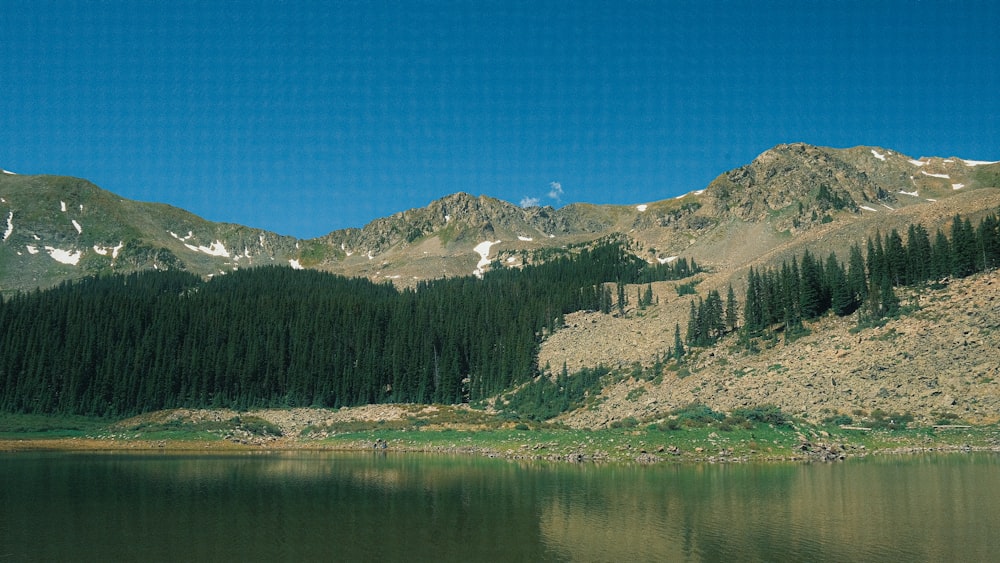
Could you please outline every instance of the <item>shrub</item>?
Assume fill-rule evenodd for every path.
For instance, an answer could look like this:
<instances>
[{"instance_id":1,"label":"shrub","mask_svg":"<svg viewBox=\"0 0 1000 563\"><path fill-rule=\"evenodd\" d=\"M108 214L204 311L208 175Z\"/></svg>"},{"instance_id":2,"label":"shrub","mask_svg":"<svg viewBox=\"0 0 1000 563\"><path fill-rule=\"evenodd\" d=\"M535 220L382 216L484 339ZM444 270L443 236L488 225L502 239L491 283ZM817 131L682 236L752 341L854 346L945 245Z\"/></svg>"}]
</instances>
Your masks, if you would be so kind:
<instances>
[{"instance_id":1,"label":"shrub","mask_svg":"<svg viewBox=\"0 0 1000 563\"><path fill-rule=\"evenodd\" d=\"M253 416L238 416L231 420L240 428L256 436L274 436L279 437L283 435L280 427L264 419Z\"/></svg>"},{"instance_id":2,"label":"shrub","mask_svg":"<svg viewBox=\"0 0 1000 563\"><path fill-rule=\"evenodd\" d=\"M762 405L758 407L735 409L732 414L734 416L742 416L747 420L753 422L781 426L788 425L790 421L789 417L778 407L774 405Z\"/></svg>"},{"instance_id":3,"label":"shrub","mask_svg":"<svg viewBox=\"0 0 1000 563\"><path fill-rule=\"evenodd\" d=\"M676 285L676 291L678 296L691 295L696 295L697 293L696 287L697 281L692 281Z\"/></svg>"},{"instance_id":4,"label":"shrub","mask_svg":"<svg viewBox=\"0 0 1000 563\"><path fill-rule=\"evenodd\" d=\"M915 417L910 413L888 413L880 409L875 409L870 415L869 426L876 429L897 430L905 429L908 423L913 421Z\"/></svg>"},{"instance_id":5,"label":"shrub","mask_svg":"<svg viewBox=\"0 0 1000 563\"><path fill-rule=\"evenodd\" d=\"M679 424L686 426L693 427L703 426L723 420L725 416L724 414L713 410L704 404L698 403L692 403L684 407L673 410L670 414L674 415Z\"/></svg>"},{"instance_id":6,"label":"shrub","mask_svg":"<svg viewBox=\"0 0 1000 563\"><path fill-rule=\"evenodd\" d=\"M554 417L560 414L583 406L589 397L593 397L600 393L603 378L609 374L610 370L602 365L594 368L584 368L572 375L564 373L557 376L554 381L548 377L541 377L525 385L504 397L506 404L502 407L503 415L515 419L523 419L540 422Z\"/></svg>"},{"instance_id":7,"label":"shrub","mask_svg":"<svg viewBox=\"0 0 1000 563\"><path fill-rule=\"evenodd\" d=\"M658 423L650 425L649 430L657 430L662 432L669 431L675 431L681 429L680 423L675 419L668 419L668 420Z\"/></svg>"},{"instance_id":8,"label":"shrub","mask_svg":"<svg viewBox=\"0 0 1000 563\"><path fill-rule=\"evenodd\" d=\"M837 414L835 415L829 416L823 419L823 423L829 425L836 425L840 426L845 425L850 425L854 422L852 417L848 415L844 414Z\"/></svg>"},{"instance_id":9,"label":"shrub","mask_svg":"<svg viewBox=\"0 0 1000 563\"><path fill-rule=\"evenodd\" d=\"M648 392L644 387L637 387L637 388L630 390L626 397L626 400L630 401L634 401Z\"/></svg>"}]
</instances>

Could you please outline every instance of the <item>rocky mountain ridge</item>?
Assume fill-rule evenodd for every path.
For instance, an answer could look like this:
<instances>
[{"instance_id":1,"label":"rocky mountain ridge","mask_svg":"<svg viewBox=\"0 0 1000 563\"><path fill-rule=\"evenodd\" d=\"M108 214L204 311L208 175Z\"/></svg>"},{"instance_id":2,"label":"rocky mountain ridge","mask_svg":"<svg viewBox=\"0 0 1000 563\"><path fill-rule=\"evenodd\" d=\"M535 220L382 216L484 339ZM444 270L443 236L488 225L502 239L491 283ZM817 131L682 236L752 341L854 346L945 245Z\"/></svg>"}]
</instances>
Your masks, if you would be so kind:
<instances>
[{"instance_id":1,"label":"rocky mountain ridge","mask_svg":"<svg viewBox=\"0 0 1000 563\"><path fill-rule=\"evenodd\" d=\"M687 253L703 263L724 269L737 265L742 255L766 254L782 241L836 221L838 225L877 224L900 209L933 204L972 192L1000 187L1000 165L956 158L913 158L882 148L831 149L800 144L774 146L746 165L722 174L705 188L677 197L628 206L577 203L561 207L521 207L490 197L458 193L433 201L426 207L402 211L359 228L342 229L314 239L301 240L245 226L211 222L169 205L129 201L75 177L0 175L0 221L6 220L0 248L0 293L52 286L61 281L103 272L169 268L184 269L207 276L261 264L283 264L410 285L422 279L471 274L483 263L517 267L538 250L587 241L613 234L628 236L636 253L651 262ZM738 235L752 244L746 249L721 248L719 242ZM482 242L492 242L485 256L475 249Z\"/></svg>"}]
</instances>

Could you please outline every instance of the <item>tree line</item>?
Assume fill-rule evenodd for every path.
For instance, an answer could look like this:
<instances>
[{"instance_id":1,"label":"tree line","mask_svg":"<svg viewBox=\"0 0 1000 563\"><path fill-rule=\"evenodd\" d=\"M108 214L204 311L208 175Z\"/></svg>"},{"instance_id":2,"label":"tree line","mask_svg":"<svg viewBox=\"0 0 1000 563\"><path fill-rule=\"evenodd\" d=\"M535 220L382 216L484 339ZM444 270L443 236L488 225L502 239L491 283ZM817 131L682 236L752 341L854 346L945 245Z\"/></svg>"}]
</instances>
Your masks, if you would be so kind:
<instances>
[{"instance_id":1,"label":"tree line","mask_svg":"<svg viewBox=\"0 0 1000 563\"><path fill-rule=\"evenodd\" d=\"M578 310L601 310L608 300L609 284L640 283L690 274L689 264L650 265L625 251L621 242L605 241L596 246L520 269L495 268L479 279L470 276L421 282L416 288L400 290L390 285L318 272L276 267L242 270L207 280L179 271L137 273L90 278L0 300L0 411L122 416L166 408L191 407L344 406L384 402L451 403L483 399L538 375L537 352L543 338L563 324L563 315Z\"/></svg>"},{"instance_id":2,"label":"tree line","mask_svg":"<svg viewBox=\"0 0 1000 563\"><path fill-rule=\"evenodd\" d=\"M692 301L685 341L689 346L709 346L726 334L736 330L737 308L742 310L741 340L749 346L751 338L772 333L780 328L789 338L803 331L803 321L817 318L830 312L842 317L857 313L861 322L875 321L898 313L900 304L894 288L923 284L951 277L959 278L1000 267L1000 222L996 214L988 214L975 228L967 217L953 216L949 237L939 228L933 238L922 225L910 224L905 240L896 229L885 235L867 239L865 252L856 244L850 247L846 265L832 251L824 261L808 251L777 268L749 269L744 304L737 305L731 286L724 306L718 291L711 291L705 300Z\"/></svg>"}]
</instances>

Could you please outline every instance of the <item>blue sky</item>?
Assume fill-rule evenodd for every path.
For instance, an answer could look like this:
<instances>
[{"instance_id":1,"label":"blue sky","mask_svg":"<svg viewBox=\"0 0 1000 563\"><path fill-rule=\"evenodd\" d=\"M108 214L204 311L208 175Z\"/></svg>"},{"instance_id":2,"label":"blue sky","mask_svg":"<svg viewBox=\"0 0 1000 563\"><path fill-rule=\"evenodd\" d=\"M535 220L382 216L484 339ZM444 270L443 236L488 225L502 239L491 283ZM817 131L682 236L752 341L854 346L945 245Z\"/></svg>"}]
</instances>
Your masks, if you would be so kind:
<instances>
[{"instance_id":1,"label":"blue sky","mask_svg":"<svg viewBox=\"0 0 1000 563\"><path fill-rule=\"evenodd\" d=\"M1000 161L1000 10L990 2L415 2L180 2L12 2L4 7L0 48L0 167L24 174L52 173L82 177L127 198L169 203L214 221L233 222L301 237L314 237L417 206L458 191L558 207L573 202L628 204L663 199L703 187L720 173L744 164L775 144L798 141L827 146L877 145L913 156L954 156Z\"/></svg>"}]
</instances>

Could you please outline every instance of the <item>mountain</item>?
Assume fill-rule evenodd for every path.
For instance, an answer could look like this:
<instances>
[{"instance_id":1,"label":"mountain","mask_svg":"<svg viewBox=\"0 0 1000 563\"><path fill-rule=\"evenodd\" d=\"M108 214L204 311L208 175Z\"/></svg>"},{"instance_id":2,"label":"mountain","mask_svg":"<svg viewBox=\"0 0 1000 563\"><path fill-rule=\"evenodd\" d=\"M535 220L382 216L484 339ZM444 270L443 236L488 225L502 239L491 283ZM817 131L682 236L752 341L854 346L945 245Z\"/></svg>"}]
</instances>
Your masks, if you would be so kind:
<instances>
[{"instance_id":1,"label":"mountain","mask_svg":"<svg viewBox=\"0 0 1000 563\"><path fill-rule=\"evenodd\" d=\"M835 149L793 143L772 148L745 166L723 173L704 189L675 198L623 206L576 203L557 209L546 207L523 208L491 197L457 193L432 202L427 207L402 211L359 228L339 230L314 239L302 240L236 224L214 223L168 205L127 200L80 179L55 176L23 176L5 172L0 175L0 225L5 230L0 246L0 293L54 286L61 281L94 274L152 269L180 269L207 276L264 264L284 264L412 286L417 280L474 274L496 262L511 268L540 257L542 251L616 234L629 237L633 251L649 263L685 253L718 270L729 271L784 248L811 241L810 233L823 232L825 237L855 237L861 233L914 221L941 224L957 211L972 214L997 207L1000 165L953 158L926 157L914 158L883 148L863 147Z\"/></svg>"},{"instance_id":2,"label":"mountain","mask_svg":"<svg viewBox=\"0 0 1000 563\"><path fill-rule=\"evenodd\" d=\"M97 273L158 269L185 270L205 277L264 264L284 264L411 286L419 280L458 276L546 261L570 248L612 238L625 243L629 252L651 264L671 262L675 256L695 260L705 270L694 279L622 286L618 293L631 299L608 314L583 311L567 314L556 331L539 331L537 367L551 376L563 365L570 372L602 365L628 372L632 365L647 368L664 357L674 342L676 327L685 327L693 306L714 290L724 294L731 285L742 302L749 269L774 268L808 251L821 259L834 251L844 263L849 246L916 224L948 233L956 214L973 222L1000 209L1000 164L936 157L915 158L877 147L834 149L794 144L774 147L742 167L721 174L705 188L679 197L627 206L582 204L524 209L494 198L459 193L370 223L363 228L335 231L317 239L299 240L240 225L213 223L167 205L127 201L80 179L0 173L0 289L7 294ZM999 344L1000 280L994 270L963 280L942 281L945 291L907 290L900 297L914 313L859 332L855 319L830 316L806 322L805 334L792 342L766 341L757 354L742 353L733 334L713 348L693 348L681 372L658 383L639 378L618 378L593 405L564 415L567 425L594 427L629 418L648 420L695 401L720 409L773 403L787 411L816 418L830 412L912 411L927 419L941 413L972 421L995 421L1000 404L1000 372L994 357ZM639 292L650 290L654 305L637 306Z\"/></svg>"}]
</instances>

